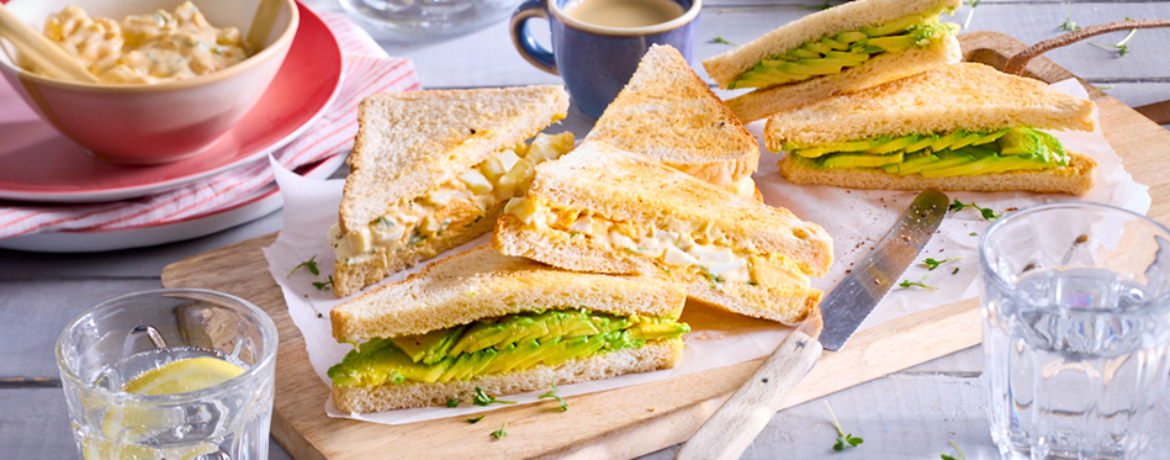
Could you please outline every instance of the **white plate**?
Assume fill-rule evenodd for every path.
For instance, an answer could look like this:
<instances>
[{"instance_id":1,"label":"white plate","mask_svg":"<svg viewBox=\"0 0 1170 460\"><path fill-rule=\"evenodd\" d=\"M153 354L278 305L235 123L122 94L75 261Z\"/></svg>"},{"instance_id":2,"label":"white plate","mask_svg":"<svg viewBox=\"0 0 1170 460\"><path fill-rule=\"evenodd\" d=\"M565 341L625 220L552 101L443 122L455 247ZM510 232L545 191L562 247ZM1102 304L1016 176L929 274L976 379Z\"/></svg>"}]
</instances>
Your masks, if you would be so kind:
<instances>
[{"instance_id":1,"label":"white plate","mask_svg":"<svg viewBox=\"0 0 1170 460\"><path fill-rule=\"evenodd\" d=\"M91 230L39 233L0 240L0 248L33 252L62 253L99 252L151 246L201 237L259 219L283 207L282 197L274 182L242 198L231 205L213 212L171 222L144 225L113 230ZM320 163L304 174L307 178L324 179L337 170L345 161L345 155L337 155Z\"/></svg>"}]
</instances>

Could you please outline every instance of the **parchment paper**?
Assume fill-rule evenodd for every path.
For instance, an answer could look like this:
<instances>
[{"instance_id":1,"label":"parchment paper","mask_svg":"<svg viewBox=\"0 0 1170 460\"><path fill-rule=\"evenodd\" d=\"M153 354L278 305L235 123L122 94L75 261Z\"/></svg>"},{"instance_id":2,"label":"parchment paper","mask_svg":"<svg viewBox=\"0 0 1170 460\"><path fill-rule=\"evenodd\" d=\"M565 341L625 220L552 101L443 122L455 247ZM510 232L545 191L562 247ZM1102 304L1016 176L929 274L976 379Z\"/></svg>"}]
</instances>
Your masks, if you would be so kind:
<instances>
[{"instance_id":1,"label":"parchment paper","mask_svg":"<svg viewBox=\"0 0 1170 460\"><path fill-rule=\"evenodd\" d=\"M273 164L285 203L283 229L275 243L264 250L271 274L280 285L292 318L304 336L311 363L325 386L331 385L325 371L353 347L337 343L332 337L328 310L347 299L335 299L331 291L314 289L312 282L323 282L332 271L334 255L324 236L337 218L344 180L323 181L304 179ZM916 192L866 191L789 184L778 175L778 155L764 151L755 179L768 205L787 207L801 217L821 225L834 237L834 264L826 277L812 281L815 287L829 292L852 266L865 257L916 196ZM686 352L678 368L559 387L563 397L635 385L731 365L769 355L789 331L781 325L687 305L682 319L694 328L686 337ZM978 295L980 288L976 248L980 234L991 224L971 209L950 213L918 259L961 257L930 272L922 265L911 266L901 278L922 282L939 290L893 288L861 328L870 328L895 318ZM1120 159L1098 130L1092 133L1054 133L1068 149L1089 155L1098 162L1097 185L1082 200L1113 204L1145 215L1151 203L1147 186L1138 184L1122 169ZM458 408L423 408L359 415L342 413L329 401L325 402L328 415L388 424L398 424L483 412L506 406L475 407L465 402ZM1050 201L1075 199L1066 195L1043 195L1031 193L955 193L947 194L964 202L975 202L998 212ZM1075 79L1053 84L1055 88L1082 99L1088 96ZM523 404L534 403L543 391L500 397ZM314 256L321 273L315 276L303 267L290 275L294 267ZM444 254L450 255L489 243L490 234ZM426 263L387 278L382 284L399 281L420 270ZM755 136L762 138L763 121L748 126Z\"/></svg>"}]
</instances>

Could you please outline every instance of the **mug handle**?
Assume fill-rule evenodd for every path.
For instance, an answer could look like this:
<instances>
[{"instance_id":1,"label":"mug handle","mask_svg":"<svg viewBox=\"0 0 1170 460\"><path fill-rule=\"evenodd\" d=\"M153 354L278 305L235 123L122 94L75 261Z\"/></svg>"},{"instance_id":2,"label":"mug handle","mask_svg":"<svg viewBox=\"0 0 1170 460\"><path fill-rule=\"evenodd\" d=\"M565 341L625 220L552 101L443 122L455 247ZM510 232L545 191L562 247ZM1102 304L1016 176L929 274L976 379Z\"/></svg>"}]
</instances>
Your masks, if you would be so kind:
<instances>
[{"instance_id":1,"label":"mug handle","mask_svg":"<svg viewBox=\"0 0 1170 460\"><path fill-rule=\"evenodd\" d=\"M548 21L547 0L525 0L513 14L511 21L511 34L513 43L517 50L524 59L534 66L554 75L560 75L555 60L553 52L540 45L531 34L527 25L529 20L535 18L542 18Z\"/></svg>"}]
</instances>

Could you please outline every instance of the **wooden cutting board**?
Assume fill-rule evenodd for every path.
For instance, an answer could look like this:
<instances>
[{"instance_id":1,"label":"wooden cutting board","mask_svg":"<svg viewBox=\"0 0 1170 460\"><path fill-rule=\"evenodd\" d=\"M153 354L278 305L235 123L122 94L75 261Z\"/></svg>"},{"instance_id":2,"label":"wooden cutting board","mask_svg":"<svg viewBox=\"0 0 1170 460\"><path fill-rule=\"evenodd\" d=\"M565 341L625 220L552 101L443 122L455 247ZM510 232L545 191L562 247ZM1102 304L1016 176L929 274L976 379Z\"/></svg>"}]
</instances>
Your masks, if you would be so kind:
<instances>
[{"instance_id":1,"label":"wooden cutting board","mask_svg":"<svg viewBox=\"0 0 1170 460\"><path fill-rule=\"evenodd\" d=\"M627 458L649 453L686 440L759 365L760 360L654 383L568 398L572 410L562 413L551 404L534 404L495 410L490 424L468 424L460 417L394 426L379 425L326 417L323 406L329 391L312 370L302 337L289 316L279 288L269 274L261 250L272 243L276 235L268 235L168 265L161 276L164 286L214 289L246 298L262 308L275 320L281 338L276 371L276 390L272 432L279 443L296 459L437 458ZM977 344L981 341L977 299L970 299L905 317L859 333L841 353L826 352L819 365L789 397L787 408ZM1170 222L1170 184L1170 163L1160 151L1170 144L1170 133L1092 86L1085 85L1101 111L1100 120L1107 138L1123 159L1126 168L1139 183L1148 184L1154 200L1149 215L1162 222ZM999 67L1025 45L1001 33L979 32L960 36L966 59ZM1038 58L1028 67L1028 75L1051 83L1074 76L1045 58ZM506 420L508 437L497 440L488 434Z\"/></svg>"}]
</instances>

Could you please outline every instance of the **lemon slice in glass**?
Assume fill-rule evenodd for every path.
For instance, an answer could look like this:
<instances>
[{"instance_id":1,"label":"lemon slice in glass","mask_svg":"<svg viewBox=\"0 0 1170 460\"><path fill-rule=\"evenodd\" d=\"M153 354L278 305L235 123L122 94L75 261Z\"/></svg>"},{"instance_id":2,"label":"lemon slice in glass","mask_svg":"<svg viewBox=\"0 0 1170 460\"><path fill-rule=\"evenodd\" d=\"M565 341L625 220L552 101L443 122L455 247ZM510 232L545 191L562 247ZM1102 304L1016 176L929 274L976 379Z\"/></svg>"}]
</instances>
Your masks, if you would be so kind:
<instances>
[{"instance_id":1,"label":"lemon slice in glass","mask_svg":"<svg viewBox=\"0 0 1170 460\"><path fill-rule=\"evenodd\" d=\"M213 443L203 443L178 447L155 448L137 444L165 430L173 429L184 422L184 410L180 407L114 406L103 416L102 433L105 439L87 439L84 448L86 460L97 459L137 460L174 459L191 459L204 454L215 452L219 448ZM128 393L154 395L176 394L201 390L228 381L244 373L245 369L224 360L208 357L197 357L172 362L145 372L126 383L121 389Z\"/></svg>"}]
</instances>

